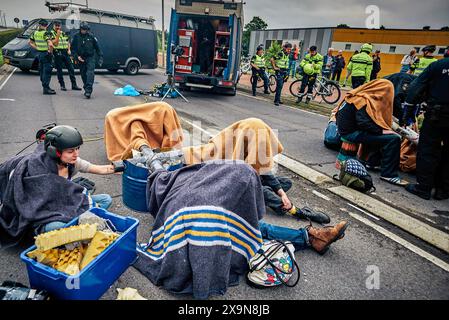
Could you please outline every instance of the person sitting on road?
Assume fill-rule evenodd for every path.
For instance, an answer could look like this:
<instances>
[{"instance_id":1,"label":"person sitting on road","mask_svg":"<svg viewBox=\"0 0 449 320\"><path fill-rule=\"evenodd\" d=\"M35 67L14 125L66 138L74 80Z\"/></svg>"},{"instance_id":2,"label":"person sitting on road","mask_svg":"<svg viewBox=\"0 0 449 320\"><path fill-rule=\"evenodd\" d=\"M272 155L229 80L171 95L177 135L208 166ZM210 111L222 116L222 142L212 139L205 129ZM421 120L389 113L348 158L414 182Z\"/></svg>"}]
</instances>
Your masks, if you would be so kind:
<instances>
[{"instance_id":1,"label":"person sitting on road","mask_svg":"<svg viewBox=\"0 0 449 320\"><path fill-rule=\"evenodd\" d=\"M340 134L339 134L336 122L336 114L338 110L338 106L332 110L330 118L324 134L324 144L327 148L338 151L341 147L342 143Z\"/></svg>"},{"instance_id":2,"label":"person sitting on road","mask_svg":"<svg viewBox=\"0 0 449 320\"><path fill-rule=\"evenodd\" d=\"M114 174L114 165L95 165L79 157L79 150L83 142L82 136L77 129L70 126L59 125L46 132L44 142L39 144L35 151L28 155L15 157L0 165L0 198L2 205L0 211L0 244L15 244L30 228L37 234L61 228L68 222L94 206L106 209L112 204L112 198L106 194L90 195L87 189L71 180L78 172L97 174ZM15 200L20 198L20 202Z\"/></svg>"},{"instance_id":3,"label":"person sitting on road","mask_svg":"<svg viewBox=\"0 0 449 320\"><path fill-rule=\"evenodd\" d=\"M261 174L260 177L262 183L265 205L271 209L272 209L275 214L281 216L288 214L298 219L308 219L317 223L326 224L330 222L330 219L328 215L322 212L314 211L307 207L301 208L301 209L294 207L286 193L292 186L292 182L289 178L276 176L270 172L265 174Z\"/></svg>"},{"instance_id":4,"label":"person sitting on road","mask_svg":"<svg viewBox=\"0 0 449 320\"><path fill-rule=\"evenodd\" d=\"M361 143L370 150L374 149L378 150L381 149L382 156L381 163L381 179L395 185L404 186L408 183L400 178L398 174L400 155L401 136L396 133L391 128L393 121L393 103L394 89L393 85L390 81L383 79L378 79L365 84L347 93L346 97L339 106L336 117L337 121L338 131L343 139L355 143Z\"/></svg>"}]
</instances>

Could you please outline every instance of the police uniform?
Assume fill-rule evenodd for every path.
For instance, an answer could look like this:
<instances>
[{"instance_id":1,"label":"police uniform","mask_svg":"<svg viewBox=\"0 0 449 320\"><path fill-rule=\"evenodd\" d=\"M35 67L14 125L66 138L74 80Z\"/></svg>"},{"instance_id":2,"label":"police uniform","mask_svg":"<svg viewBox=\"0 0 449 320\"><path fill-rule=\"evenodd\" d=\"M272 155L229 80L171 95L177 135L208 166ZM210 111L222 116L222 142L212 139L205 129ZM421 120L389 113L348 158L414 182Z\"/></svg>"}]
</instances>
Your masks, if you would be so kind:
<instances>
[{"instance_id":1,"label":"police uniform","mask_svg":"<svg viewBox=\"0 0 449 320\"><path fill-rule=\"evenodd\" d=\"M347 70L351 72L351 76L352 88L354 89L370 81L371 74L373 67L373 60L370 54L372 50L372 44L364 44L361 48L361 52L352 56L348 65Z\"/></svg>"},{"instance_id":2,"label":"police uniform","mask_svg":"<svg viewBox=\"0 0 449 320\"><path fill-rule=\"evenodd\" d=\"M51 76L52 70L52 62L53 56L49 48L48 41L51 41L52 35L50 31L44 30L37 30L30 35L30 40L35 43L38 52L39 68L40 79L42 84L44 94L54 94L54 91L50 87Z\"/></svg>"},{"instance_id":3,"label":"police uniform","mask_svg":"<svg viewBox=\"0 0 449 320\"><path fill-rule=\"evenodd\" d=\"M63 70L64 66L67 69L70 79L72 85L72 89L77 90L79 89L77 85L75 76L74 69L70 56L68 52L69 46L69 36L65 32L61 30L58 45L54 46L55 67L57 71L57 75L59 83L62 89L65 89L65 85L63 75ZM52 38L53 40L57 38L57 33L54 29L52 32Z\"/></svg>"},{"instance_id":4,"label":"police uniform","mask_svg":"<svg viewBox=\"0 0 449 320\"><path fill-rule=\"evenodd\" d=\"M102 64L103 56L97 40L90 32L83 34L79 31L73 38L71 45L72 53L74 58L79 66L82 79L84 85L83 87L85 91L85 96L89 98L92 92L93 88L94 79L94 75L96 60L95 53L98 57L100 66ZM77 57L81 57L85 62L80 62Z\"/></svg>"},{"instance_id":5,"label":"police uniform","mask_svg":"<svg viewBox=\"0 0 449 320\"><path fill-rule=\"evenodd\" d=\"M275 96L274 103L277 104L281 103L281 95L284 83L284 78L288 75L289 55L288 55L282 50L278 55L274 57L275 62L276 66L280 70L276 70L276 91Z\"/></svg>"},{"instance_id":6,"label":"police uniform","mask_svg":"<svg viewBox=\"0 0 449 320\"><path fill-rule=\"evenodd\" d=\"M303 76L301 86L299 92L299 96L297 102L300 102L304 94L306 86L308 87L308 92L307 90L308 95L307 99L310 100L312 97L313 88L316 81L317 75L321 72L323 65L323 56L318 53L312 56L309 52L301 61L300 66L303 70ZM309 64L313 65L313 71L310 75L304 72L304 67Z\"/></svg>"},{"instance_id":7,"label":"police uniform","mask_svg":"<svg viewBox=\"0 0 449 320\"><path fill-rule=\"evenodd\" d=\"M251 61L251 65L252 64L258 67L259 69L252 67L252 92L254 96L256 95L256 91L258 78L259 77L263 80L264 84L264 93L267 94L269 93L268 88L268 78L265 72L265 66L266 62L264 57L256 54L252 57Z\"/></svg>"},{"instance_id":8,"label":"police uniform","mask_svg":"<svg viewBox=\"0 0 449 320\"><path fill-rule=\"evenodd\" d=\"M422 101L422 97L426 97L427 106L420 134L417 155L417 180L418 184L414 184L407 187L407 190L425 199L430 198L432 188L436 187L437 191L435 195L436 200L447 199L449 196L449 89L449 58L445 58L436 62L432 62L410 85L406 100L407 106L412 106Z\"/></svg>"},{"instance_id":9,"label":"police uniform","mask_svg":"<svg viewBox=\"0 0 449 320\"><path fill-rule=\"evenodd\" d=\"M433 57L434 56L430 57L423 56L423 57L417 59L414 63L411 68L413 72L413 74L418 75L419 75L432 63L437 61L439 60Z\"/></svg>"}]
</instances>

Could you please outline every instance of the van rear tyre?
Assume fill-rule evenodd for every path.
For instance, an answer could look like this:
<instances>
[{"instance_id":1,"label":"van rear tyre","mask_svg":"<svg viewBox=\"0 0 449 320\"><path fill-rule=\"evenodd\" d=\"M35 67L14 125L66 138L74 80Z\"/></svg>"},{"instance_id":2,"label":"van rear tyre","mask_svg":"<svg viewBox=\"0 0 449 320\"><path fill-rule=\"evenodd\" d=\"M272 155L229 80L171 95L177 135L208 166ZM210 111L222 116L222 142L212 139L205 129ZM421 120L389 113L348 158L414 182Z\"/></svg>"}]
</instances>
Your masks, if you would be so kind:
<instances>
[{"instance_id":1,"label":"van rear tyre","mask_svg":"<svg viewBox=\"0 0 449 320\"><path fill-rule=\"evenodd\" d=\"M139 63L136 61L130 61L124 70L126 74L131 75L136 75L139 71Z\"/></svg>"}]
</instances>

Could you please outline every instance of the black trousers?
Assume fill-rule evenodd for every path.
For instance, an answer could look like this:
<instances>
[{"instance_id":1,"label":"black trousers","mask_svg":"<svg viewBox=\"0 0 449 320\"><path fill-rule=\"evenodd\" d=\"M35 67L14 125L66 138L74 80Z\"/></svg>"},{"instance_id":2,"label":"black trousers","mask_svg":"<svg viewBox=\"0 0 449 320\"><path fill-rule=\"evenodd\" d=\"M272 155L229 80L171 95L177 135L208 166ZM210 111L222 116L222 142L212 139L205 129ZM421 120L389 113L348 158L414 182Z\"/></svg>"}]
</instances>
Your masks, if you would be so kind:
<instances>
[{"instance_id":1,"label":"black trousers","mask_svg":"<svg viewBox=\"0 0 449 320\"><path fill-rule=\"evenodd\" d=\"M342 69L334 69L333 73L332 74L332 80L337 80L338 82L340 81L340 77L341 75Z\"/></svg>"},{"instance_id":2,"label":"black trousers","mask_svg":"<svg viewBox=\"0 0 449 320\"><path fill-rule=\"evenodd\" d=\"M351 80L352 84L352 88L354 89L358 87L363 85L365 82L366 78L363 76L352 76Z\"/></svg>"},{"instance_id":3,"label":"black trousers","mask_svg":"<svg viewBox=\"0 0 449 320\"><path fill-rule=\"evenodd\" d=\"M417 170L416 168L417 181L423 189L431 190L434 187L442 189L449 192L449 119L437 121L433 121L426 117L421 128L417 153Z\"/></svg>"},{"instance_id":4,"label":"black trousers","mask_svg":"<svg viewBox=\"0 0 449 320\"><path fill-rule=\"evenodd\" d=\"M267 186L263 186L263 190L265 205L269 207L278 215L285 215L285 211L282 209L283 203L280 197L271 187ZM289 178L285 177L277 177L277 178L281 185L282 189L286 192L292 187L292 182Z\"/></svg>"},{"instance_id":5,"label":"black trousers","mask_svg":"<svg viewBox=\"0 0 449 320\"><path fill-rule=\"evenodd\" d=\"M63 68L67 69L72 86L76 86L76 81L73 64L67 51L68 50L57 50L55 53L55 67L57 72L57 76L59 83L61 87L65 87L65 85L63 75Z\"/></svg>"},{"instance_id":6,"label":"black trousers","mask_svg":"<svg viewBox=\"0 0 449 320\"><path fill-rule=\"evenodd\" d=\"M95 62L96 60L94 56L90 57L83 58L85 62L81 63L80 62L80 67L81 79L82 77L84 91L87 93L92 93L93 89L94 80L95 72Z\"/></svg>"},{"instance_id":7,"label":"black trousers","mask_svg":"<svg viewBox=\"0 0 449 320\"><path fill-rule=\"evenodd\" d=\"M281 100L281 96L284 83L284 77L288 76L288 69L281 69L277 71L276 72L276 90L274 102L280 102Z\"/></svg>"},{"instance_id":8,"label":"black trousers","mask_svg":"<svg viewBox=\"0 0 449 320\"><path fill-rule=\"evenodd\" d=\"M313 92L313 88L316 81L316 74L310 75L304 74L302 80L300 89L299 93L304 93L306 86L308 87L307 93L310 94L314 93Z\"/></svg>"},{"instance_id":9,"label":"black trousers","mask_svg":"<svg viewBox=\"0 0 449 320\"><path fill-rule=\"evenodd\" d=\"M43 52L39 52L38 54L40 79L42 84L43 89L49 89L49 87L51 79L52 68L53 70L52 59L53 55L49 53L46 51Z\"/></svg>"},{"instance_id":10,"label":"black trousers","mask_svg":"<svg viewBox=\"0 0 449 320\"><path fill-rule=\"evenodd\" d=\"M252 93L254 94L256 93L258 78L260 77L264 82L264 92L268 92L268 81L269 81L264 69L261 69L257 70L253 68L252 69Z\"/></svg>"}]
</instances>

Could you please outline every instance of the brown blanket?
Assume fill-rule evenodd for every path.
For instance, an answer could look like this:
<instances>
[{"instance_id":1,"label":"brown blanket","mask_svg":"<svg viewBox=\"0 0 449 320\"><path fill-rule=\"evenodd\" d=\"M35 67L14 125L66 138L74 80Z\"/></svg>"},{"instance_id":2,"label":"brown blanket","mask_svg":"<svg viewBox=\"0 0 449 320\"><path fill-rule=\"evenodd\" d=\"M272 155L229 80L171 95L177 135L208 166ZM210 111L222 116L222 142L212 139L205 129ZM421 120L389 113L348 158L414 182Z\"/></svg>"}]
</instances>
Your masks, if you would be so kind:
<instances>
[{"instance_id":1,"label":"brown blanket","mask_svg":"<svg viewBox=\"0 0 449 320\"><path fill-rule=\"evenodd\" d=\"M277 154L283 152L283 147L273 130L262 120L255 118L249 118L232 124L210 140L207 144L203 145L183 148L186 164L195 164L210 160L224 159L243 160L250 165L260 174L270 171L273 167L273 157Z\"/></svg>"},{"instance_id":2,"label":"brown blanket","mask_svg":"<svg viewBox=\"0 0 449 320\"><path fill-rule=\"evenodd\" d=\"M123 107L114 109L108 112L105 119L104 137L105 141L107 156L110 161L116 161L122 159L126 159L131 157L131 150L138 150L143 145L148 145L152 148L166 148L179 147L182 145L183 137L181 125L175 110L168 104L164 102L149 103Z\"/></svg>"}]
</instances>

